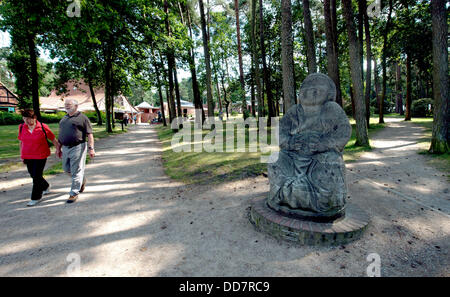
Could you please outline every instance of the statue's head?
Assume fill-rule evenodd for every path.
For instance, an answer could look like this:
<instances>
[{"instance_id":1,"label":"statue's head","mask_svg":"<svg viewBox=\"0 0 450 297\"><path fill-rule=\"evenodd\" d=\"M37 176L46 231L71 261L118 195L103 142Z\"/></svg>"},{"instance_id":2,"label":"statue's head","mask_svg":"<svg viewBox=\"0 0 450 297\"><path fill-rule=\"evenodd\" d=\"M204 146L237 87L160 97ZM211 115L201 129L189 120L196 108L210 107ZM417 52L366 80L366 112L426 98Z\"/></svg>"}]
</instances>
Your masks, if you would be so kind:
<instances>
[{"instance_id":1,"label":"statue's head","mask_svg":"<svg viewBox=\"0 0 450 297\"><path fill-rule=\"evenodd\" d=\"M334 83L327 75L319 73L315 73L307 76L303 82L300 89L300 94L299 99L301 105L306 105L308 106L321 105L328 101L334 101L336 96L336 88Z\"/></svg>"}]
</instances>

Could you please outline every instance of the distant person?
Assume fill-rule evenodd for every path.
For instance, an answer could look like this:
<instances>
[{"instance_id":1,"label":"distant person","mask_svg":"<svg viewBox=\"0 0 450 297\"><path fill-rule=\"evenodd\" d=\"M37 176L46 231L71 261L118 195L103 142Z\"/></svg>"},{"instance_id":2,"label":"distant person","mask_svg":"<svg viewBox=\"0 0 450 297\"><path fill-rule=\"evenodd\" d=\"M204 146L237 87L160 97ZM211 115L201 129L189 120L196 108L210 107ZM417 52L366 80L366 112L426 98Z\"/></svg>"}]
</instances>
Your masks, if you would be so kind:
<instances>
[{"instance_id":1,"label":"distant person","mask_svg":"<svg viewBox=\"0 0 450 297\"><path fill-rule=\"evenodd\" d=\"M64 116L59 123L59 131L58 140L61 146L57 151L57 156L61 158L62 156L62 166L64 171L72 176L72 182L69 199L68 198L67 203L72 203L76 201L78 197L78 195L84 191L86 182L85 171L86 152L88 151L91 158L95 158L94 141L94 137L90 121L86 116L77 110L78 106L78 102L76 100L66 99L64 104L67 115ZM86 144L86 138L88 138L88 144Z\"/></svg>"},{"instance_id":2,"label":"distant person","mask_svg":"<svg viewBox=\"0 0 450 297\"><path fill-rule=\"evenodd\" d=\"M126 127L128 123L128 114L125 114L123 119L123 123Z\"/></svg>"},{"instance_id":3,"label":"distant person","mask_svg":"<svg viewBox=\"0 0 450 297\"><path fill-rule=\"evenodd\" d=\"M49 193L50 189L50 184L43 178L43 172L48 156L50 156L50 149L46 139L50 139L57 149L59 149L59 144L55 138L54 134L47 125L37 121L36 116L33 110L24 110L22 113L24 123L19 126L18 138L20 142L20 153L23 163L27 165L27 169L33 181L33 186L31 196L31 201L27 202L27 206L34 206L42 200L42 196Z\"/></svg>"},{"instance_id":4,"label":"distant person","mask_svg":"<svg viewBox=\"0 0 450 297\"><path fill-rule=\"evenodd\" d=\"M158 118L158 122L162 122L162 115L160 111L157 112Z\"/></svg>"},{"instance_id":5,"label":"distant person","mask_svg":"<svg viewBox=\"0 0 450 297\"><path fill-rule=\"evenodd\" d=\"M137 118L138 117L134 116L134 123L136 126L137 122Z\"/></svg>"}]
</instances>

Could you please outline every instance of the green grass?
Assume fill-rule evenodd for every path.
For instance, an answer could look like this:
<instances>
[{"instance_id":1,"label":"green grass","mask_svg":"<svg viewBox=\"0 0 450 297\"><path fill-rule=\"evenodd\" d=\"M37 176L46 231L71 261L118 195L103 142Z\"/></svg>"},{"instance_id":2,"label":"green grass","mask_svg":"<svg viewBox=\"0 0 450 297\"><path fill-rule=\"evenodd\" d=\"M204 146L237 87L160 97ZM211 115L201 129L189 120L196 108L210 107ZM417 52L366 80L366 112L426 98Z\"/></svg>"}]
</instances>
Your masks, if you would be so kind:
<instances>
[{"instance_id":1,"label":"green grass","mask_svg":"<svg viewBox=\"0 0 450 297\"><path fill-rule=\"evenodd\" d=\"M19 142L17 138L18 132L18 125L4 125L0 127L0 172L4 172L20 167L21 165L20 159ZM94 135L95 140L106 137L110 135L118 134L126 132L126 128L123 132L120 125L116 125L116 127L112 133L107 133L105 130L105 126L97 126L96 124L92 124ZM62 172L62 169L60 163L53 166L45 171L44 174L54 174ZM58 135L58 123L52 123L47 125L57 137ZM54 152L54 148L52 147L52 155Z\"/></svg>"},{"instance_id":2,"label":"green grass","mask_svg":"<svg viewBox=\"0 0 450 297\"><path fill-rule=\"evenodd\" d=\"M426 163L431 166L445 173L450 180L450 153L440 154L430 154L428 151L431 145L432 130L433 118L412 118L412 122L416 123L426 128L424 135L419 141L420 150L419 154L430 156L430 160Z\"/></svg>"},{"instance_id":3,"label":"green grass","mask_svg":"<svg viewBox=\"0 0 450 297\"><path fill-rule=\"evenodd\" d=\"M252 153L248 152L243 153L233 152L216 152L212 153L204 152L174 152L171 148L171 141L173 134L170 128L158 125L157 130L159 138L163 145L163 153L162 158L166 174L172 178L188 184L199 183L217 183L259 175L267 172L267 164L260 162L261 152ZM354 120L350 120L353 130L351 138L345 148L344 155L344 161L349 162L354 161L364 152L370 150L370 147L359 147L355 146L355 124ZM369 135L384 127L384 124L378 124L378 118L371 118L371 126L369 130ZM203 131L203 136L210 132L208 131ZM246 145L248 149L248 134L246 140Z\"/></svg>"},{"instance_id":4,"label":"green grass","mask_svg":"<svg viewBox=\"0 0 450 297\"><path fill-rule=\"evenodd\" d=\"M363 153L371 150L371 147L363 147L355 145L356 141L356 123L354 119L350 119L350 123L352 126L352 134L350 139L345 147L343 157L345 162L352 162L357 160ZM370 143L370 136L375 132L385 127L385 124L378 124L378 117L370 117L370 126L368 130L369 134L369 145Z\"/></svg>"}]
</instances>

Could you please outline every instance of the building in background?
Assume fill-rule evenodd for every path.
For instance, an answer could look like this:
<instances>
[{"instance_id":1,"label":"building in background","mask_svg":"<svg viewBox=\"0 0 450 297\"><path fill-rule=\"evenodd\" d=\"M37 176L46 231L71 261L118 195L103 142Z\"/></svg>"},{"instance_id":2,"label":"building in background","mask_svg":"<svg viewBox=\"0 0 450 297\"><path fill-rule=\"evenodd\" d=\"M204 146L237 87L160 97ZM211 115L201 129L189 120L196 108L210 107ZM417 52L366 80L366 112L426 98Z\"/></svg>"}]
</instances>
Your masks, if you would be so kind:
<instances>
[{"instance_id":1,"label":"building in background","mask_svg":"<svg viewBox=\"0 0 450 297\"><path fill-rule=\"evenodd\" d=\"M64 111L64 103L65 99L75 99L78 103L78 110L82 112L95 111L95 110L91 94L88 85L82 81L69 81L67 84L67 90L64 94L62 89L58 91L54 89L48 97L40 97L40 108L42 112L52 113L60 111ZM131 105L126 97L122 95L114 96L114 115L116 119L123 119L124 114L129 114L129 118L133 119L139 112L136 108ZM105 92L104 88L96 88L94 91L96 101L99 110L105 112Z\"/></svg>"},{"instance_id":2,"label":"building in background","mask_svg":"<svg viewBox=\"0 0 450 297\"><path fill-rule=\"evenodd\" d=\"M158 119L158 111L160 111L160 107L156 107L151 105L147 102L146 103L145 101L134 107L140 111L137 118L137 123L145 123L152 122L153 119Z\"/></svg>"},{"instance_id":3,"label":"building in background","mask_svg":"<svg viewBox=\"0 0 450 297\"><path fill-rule=\"evenodd\" d=\"M0 83L0 111L14 112L18 113L18 97L12 92L1 82Z\"/></svg>"},{"instance_id":4,"label":"building in background","mask_svg":"<svg viewBox=\"0 0 450 297\"><path fill-rule=\"evenodd\" d=\"M184 100L180 100L182 113L183 117L195 117L195 107L193 103ZM163 105L164 105L164 109L165 115L169 115L168 107L167 102L164 102ZM208 108L207 110L207 105L204 104L203 107L204 110L207 115Z\"/></svg>"}]
</instances>

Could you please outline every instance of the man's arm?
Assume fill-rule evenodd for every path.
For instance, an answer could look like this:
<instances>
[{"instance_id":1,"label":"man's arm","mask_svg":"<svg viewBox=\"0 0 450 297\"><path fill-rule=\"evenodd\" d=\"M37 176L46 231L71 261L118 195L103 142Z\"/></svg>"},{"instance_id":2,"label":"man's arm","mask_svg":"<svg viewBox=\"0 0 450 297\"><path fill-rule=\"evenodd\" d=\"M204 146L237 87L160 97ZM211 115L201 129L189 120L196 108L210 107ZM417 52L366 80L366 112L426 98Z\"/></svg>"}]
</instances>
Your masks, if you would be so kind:
<instances>
[{"instance_id":1,"label":"man's arm","mask_svg":"<svg viewBox=\"0 0 450 297\"><path fill-rule=\"evenodd\" d=\"M94 142L94 137L92 133L87 134L88 136L88 149L89 155L92 159L93 158L95 157Z\"/></svg>"},{"instance_id":2,"label":"man's arm","mask_svg":"<svg viewBox=\"0 0 450 297\"><path fill-rule=\"evenodd\" d=\"M55 153L56 157L61 158L62 158L62 146L60 142L55 138L54 141L56 141L56 145L55 142L53 142L56 148Z\"/></svg>"}]
</instances>

